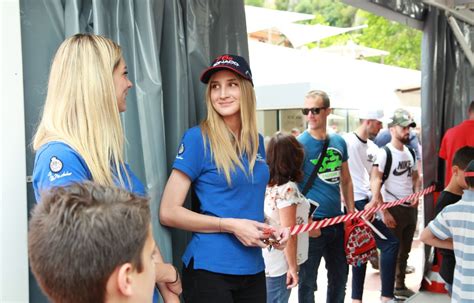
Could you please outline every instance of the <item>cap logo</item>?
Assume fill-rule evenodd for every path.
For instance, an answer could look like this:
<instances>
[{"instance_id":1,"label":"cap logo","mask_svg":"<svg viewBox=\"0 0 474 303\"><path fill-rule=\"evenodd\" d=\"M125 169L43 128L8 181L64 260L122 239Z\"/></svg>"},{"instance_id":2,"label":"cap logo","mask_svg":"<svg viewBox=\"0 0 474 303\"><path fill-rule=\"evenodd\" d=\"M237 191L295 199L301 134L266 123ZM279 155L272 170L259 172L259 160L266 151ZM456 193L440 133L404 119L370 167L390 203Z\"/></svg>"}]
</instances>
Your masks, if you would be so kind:
<instances>
[{"instance_id":1,"label":"cap logo","mask_svg":"<svg viewBox=\"0 0 474 303\"><path fill-rule=\"evenodd\" d=\"M222 61L229 60L233 60L233 57L228 55L224 55L220 57L219 56L218 60L224 60Z\"/></svg>"},{"instance_id":2,"label":"cap logo","mask_svg":"<svg viewBox=\"0 0 474 303\"><path fill-rule=\"evenodd\" d=\"M220 60L216 61L213 65L213 67L220 65L233 65L237 67L241 66L235 61L231 59L229 60Z\"/></svg>"}]
</instances>

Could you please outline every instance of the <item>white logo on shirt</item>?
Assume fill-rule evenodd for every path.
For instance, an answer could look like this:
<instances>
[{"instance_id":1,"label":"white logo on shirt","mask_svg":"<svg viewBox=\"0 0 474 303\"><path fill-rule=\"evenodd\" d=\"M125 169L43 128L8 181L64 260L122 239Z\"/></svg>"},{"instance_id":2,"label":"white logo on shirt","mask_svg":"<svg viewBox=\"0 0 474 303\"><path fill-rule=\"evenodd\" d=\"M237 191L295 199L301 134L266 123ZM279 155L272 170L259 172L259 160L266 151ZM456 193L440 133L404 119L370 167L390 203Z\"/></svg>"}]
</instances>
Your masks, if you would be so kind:
<instances>
[{"instance_id":1,"label":"white logo on shirt","mask_svg":"<svg viewBox=\"0 0 474 303\"><path fill-rule=\"evenodd\" d=\"M65 177L70 176L73 174L70 172L66 171L60 174L50 172L48 173L49 181L52 182L56 180Z\"/></svg>"},{"instance_id":2,"label":"white logo on shirt","mask_svg":"<svg viewBox=\"0 0 474 303\"><path fill-rule=\"evenodd\" d=\"M184 143L181 143L178 149L178 155L177 153L176 159L184 160L182 159L184 158L180 156L184 153L185 149Z\"/></svg>"},{"instance_id":3,"label":"white logo on shirt","mask_svg":"<svg viewBox=\"0 0 474 303\"><path fill-rule=\"evenodd\" d=\"M259 154L261 153L257 153L256 157L256 161L263 162L265 163L266 162L264 158Z\"/></svg>"}]
</instances>

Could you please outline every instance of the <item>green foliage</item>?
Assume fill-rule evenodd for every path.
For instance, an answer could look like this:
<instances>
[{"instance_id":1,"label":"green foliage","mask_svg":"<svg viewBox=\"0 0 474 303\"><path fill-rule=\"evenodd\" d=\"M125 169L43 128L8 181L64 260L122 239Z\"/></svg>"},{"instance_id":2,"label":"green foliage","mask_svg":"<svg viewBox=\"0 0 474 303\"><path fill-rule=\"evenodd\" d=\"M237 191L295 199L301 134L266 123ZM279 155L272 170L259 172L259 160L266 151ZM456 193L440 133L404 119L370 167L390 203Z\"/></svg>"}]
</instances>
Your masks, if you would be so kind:
<instances>
[{"instance_id":1,"label":"green foliage","mask_svg":"<svg viewBox=\"0 0 474 303\"><path fill-rule=\"evenodd\" d=\"M421 59L421 46L422 32L417 30L372 14L364 11L357 12L365 21L368 27L362 30L362 34L356 40L359 44L370 47L389 51L391 53L383 59L385 64L414 69L420 69ZM380 61L377 59L367 58L370 61Z\"/></svg>"},{"instance_id":2,"label":"green foliage","mask_svg":"<svg viewBox=\"0 0 474 303\"><path fill-rule=\"evenodd\" d=\"M308 23L311 24L320 24L341 27L349 27L364 24L369 26L364 29L328 38L323 40L318 43L310 43L308 47L328 47L334 45L345 45L350 39L356 43L364 46L388 51L391 53L383 58L385 64L414 69L420 69L421 59L421 41L422 33L419 31L396 22L391 21L371 13L354 8L339 1L331 0L300 0L294 10L297 12L314 14L315 18ZM372 57L365 60L376 62L381 62L381 57Z\"/></svg>"},{"instance_id":3,"label":"green foliage","mask_svg":"<svg viewBox=\"0 0 474 303\"><path fill-rule=\"evenodd\" d=\"M258 7L263 7L264 5L264 0L245 0L245 5L248 5Z\"/></svg>"},{"instance_id":4,"label":"green foliage","mask_svg":"<svg viewBox=\"0 0 474 303\"><path fill-rule=\"evenodd\" d=\"M311 0L300 0L296 6L294 11L297 12L302 13L311 14L314 12L314 8Z\"/></svg>"},{"instance_id":5,"label":"green foliage","mask_svg":"<svg viewBox=\"0 0 474 303\"><path fill-rule=\"evenodd\" d=\"M421 59L421 41L422 33L417 30L345 4L337 0L275 0L274 4L277 10L288 10L302 13L313 14L315 18L304 23L328 25L339 27L349 27L364 24L368 24L367 28L328 38L323 40L319 43L310 43L307 47L328 47L334 45L345 45L350 39L358 44L369 47L388 51L391 53L383 58L385 64L414 69L420 69ZM245 0L245 4L262 7L265 6L265 0ZM381 62L381 57L372 57L365 60L376 62Z\"/></svg>"},{"instance_id":6,"label":"green foliage","mask_svg":"<svg viewBox=\"0 0 474 303\"><path fill-rule=\"evenodd\" d=\"M275 0L275 8L278 10L288 11L289 9L289 0Z\"/></svg>"}]
</instances>

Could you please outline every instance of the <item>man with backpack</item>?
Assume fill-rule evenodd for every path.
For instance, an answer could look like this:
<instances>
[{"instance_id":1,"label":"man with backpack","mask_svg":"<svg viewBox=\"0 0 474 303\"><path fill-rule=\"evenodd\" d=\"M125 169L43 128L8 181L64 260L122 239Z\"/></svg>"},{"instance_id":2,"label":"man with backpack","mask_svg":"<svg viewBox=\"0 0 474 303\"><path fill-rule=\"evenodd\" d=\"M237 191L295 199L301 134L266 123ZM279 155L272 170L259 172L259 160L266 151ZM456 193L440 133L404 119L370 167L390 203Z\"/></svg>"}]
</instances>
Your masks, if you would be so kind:
<instances>
[{"instance_id":1,"label":"man with backpack","mask_svg":"<svg viewBox=\"0 0 474 303\"><path fill-rule=\"evenodd\" d=\"M346 209L348 213L354 212L353 187L347 161L348 157L346 144L342 137L336 134L329 135L326 128L327 118L331 112L329 97L324 91L314 90L307 93L302 110L309 127L298 137L298 141L303 145L305 152L305 157L303 165L304 179L299 185L304 195L308 198L319 203L319 207L312 214L310 219L317 220L336 217L343 214L341 207L341 192L344 198ZM300 265L299 278L298 303L315 303L314 293L317 289L317 276L321 258L325 259L328 281L326 303L344 303L346 285L348 273L348 267L344 247L344 224L340 223L321 229L321 233L314 234L309 232L309 241L308 260Z\"/></svg>"},{"instance_id":2,"label":"man with backpack","mask_svg":"<svg viewBox=\"0 0 474 303\"><path fill-rule=\"evenodd\" d=\"M370 189L370 174L379 148L368 138L375 137L382 127L383 110L360 110L359 115L360 125L354 132L346 134L343 137L347 144L349 158L348 163L354 187L354 194L355 206L358 210L362 210L375 206L369 203L372 196ZM372 223L383 235L385 239L376 233L374 234L377 248L381 251L380 263L381 293L381 302L388 302L394 298L394 288L395 272L399 243L397 239L382 221L381 219L377 218ZM356 266L352 266L352 303L358 303L362 302L366 269L366 263Z\"/></svg>"},{"instance_id":3,"label":"man with backpack","mask_svg":"<svg viewBox=\"0 0 474 303\"><path fill-rule=\"evenodd\" d=\"M371 184L371 190L373 195L371 204L375 205L386 202L391 202L402 199L416 191L416 185L419 178L416 163L416 159L414 151L409 149L406 145L408 143L410 128L417 125L405 109L396 109L389 125L392 141L379 150L372 173ZM398 254L396 270L395 287L394 295L397 297L408 298L415 293L406 287L405 282L405 278L407 262L412 243L413 237L416 229L418 200L414 201L408 201L404 204L383 210L382 215L383 221L387 227L389 227L400 243Z\"/></svg>"}]
</instances>

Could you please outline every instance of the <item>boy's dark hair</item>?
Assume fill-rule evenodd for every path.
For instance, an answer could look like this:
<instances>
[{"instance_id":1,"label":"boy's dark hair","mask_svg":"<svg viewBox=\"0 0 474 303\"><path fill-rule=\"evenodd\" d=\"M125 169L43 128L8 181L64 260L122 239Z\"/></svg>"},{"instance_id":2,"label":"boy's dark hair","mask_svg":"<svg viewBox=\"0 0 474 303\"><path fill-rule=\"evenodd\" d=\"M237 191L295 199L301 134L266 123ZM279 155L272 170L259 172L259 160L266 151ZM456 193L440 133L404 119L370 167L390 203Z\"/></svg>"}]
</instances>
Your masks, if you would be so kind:
<instances>
[{"instance_id":1,"label":"boy's dark hair","mask_svg":"<svg viewBox=\"0 0 474 303\"><path fill-rule=\"evenodd\" d=\"M462 170L464 170L473 159L474 161L474 147L472 146L465 146L460 148L455 152L455 153L453 157L452 164L452 166L457 166Z\"/></svg>"},{"instance_id":2,"label":"boy's dark hair","mask_svg":"<svg viewBox=\"0 0 474 303\"><path fill-rule=\"evenodd\" d=\"M298 183L303 180L303 176L302 166L304 158L304 149L293 135L281 133L276 133L270 140L267 146L267 164L269 165L270 177L269 186L277 185L281 185L291 181Z\"/></svg>"},{"instance_id":3,"label":"boy's dark hair","mask_svg":"<svg viewBox=\"0 0 474 303\"><path fill-rule=\"evenodd\" d=\"M33 210L29 225L28 244L31 269L42 289L52 302L84 303L93 302L104 302L106 294L106 285L110 276L117 267L130 262L139 273L143 270L141 255L148 236L150 223L150 212L148 199L140 197L119 188L103 186L89 182L62 187L57 187L42 193L42 200Z\"/></svg>"},{"instance_id":4,"label":"boy's dark hair","mask_svg":"<svg viewBox=\"0 0 474 303\"><path fill-rule=\"evenodd\" d=\"M468 106L468 111L469 113L473 113L474 111L474 99L472 102L471 100L469 107Z\"/></svg>"},{"instance_id":5,"label":"boy's dark hair","mask_svg":"<svg viewBox=\"0 0 474 303\"><path fill-rule=\"evenodd\" d=\"M472 177L467 177L466 175L465 180L469 188L472 189L474 188L474 176ZM474 160L471 160L469 164L467 166L465 170L465 172L474 172Z\"/></svg>"}]
</instances>

